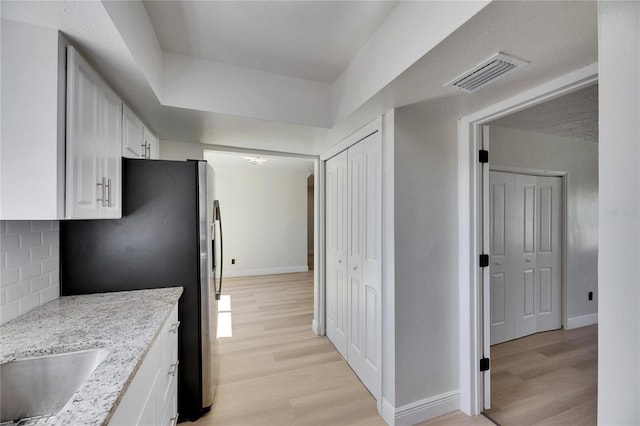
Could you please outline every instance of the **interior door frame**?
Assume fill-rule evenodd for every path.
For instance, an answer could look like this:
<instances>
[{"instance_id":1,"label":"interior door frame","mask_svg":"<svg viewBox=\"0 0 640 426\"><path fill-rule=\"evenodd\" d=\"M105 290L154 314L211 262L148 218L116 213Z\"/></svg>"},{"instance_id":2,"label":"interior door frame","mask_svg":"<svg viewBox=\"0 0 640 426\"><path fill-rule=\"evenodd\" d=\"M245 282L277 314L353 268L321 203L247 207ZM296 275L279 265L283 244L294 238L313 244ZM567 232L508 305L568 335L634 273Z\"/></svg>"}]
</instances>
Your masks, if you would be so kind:
<instances>
[{"instance_id":1,"label":"interior door frame","mask_svg":"<svg viewBox=\"0 0 640 426\"><path fill-rule=\"evenodd\" d=\"M483 311L482 300L484 276L486 268L479 268L479 255L488 252L487 239L483 234L484 207L482 193L488 193L488 163L481 164L478 160L478 152L482 147L482 137L483 125L499 118L575 91L593 84L598 81L598 64L594 63L569 73L463 117L458 120L458 220L459 255L458 259L459 281L459 372L460 410L469 415L480 415L484 405L484 374L490 374L490 370L484 373L479 368L483 353Z\"/></svg>"}]
</instances>

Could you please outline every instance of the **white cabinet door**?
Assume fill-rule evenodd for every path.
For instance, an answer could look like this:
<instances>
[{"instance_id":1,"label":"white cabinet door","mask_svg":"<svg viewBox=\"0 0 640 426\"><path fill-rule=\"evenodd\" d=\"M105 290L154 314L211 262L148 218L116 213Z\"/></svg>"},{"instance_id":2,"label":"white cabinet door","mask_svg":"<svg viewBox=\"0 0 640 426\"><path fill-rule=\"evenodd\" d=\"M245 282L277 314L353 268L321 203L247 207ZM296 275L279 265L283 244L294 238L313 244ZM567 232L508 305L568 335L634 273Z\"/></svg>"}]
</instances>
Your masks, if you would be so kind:
<instances>
[{"instance_id":1,"label":"white cabinet door","mask_svg":"<svg viewBox=\"0 0 640 426\"><path fill-rule=\"evenodd\" d=\"M176 304L146 355L116 409L109 423L110 426L127 426L131 425L142 426L173 425L177 418L177 370L178 360L177 356L178 338L178 305Z\"/></svg>"},{"instance_id":2,"label":"white cabinet door","mask_svg":"<svg viewBox=\"0 0 640 426\"><path fill-rule=\"evenodd\" d=\"M129 158L146 158L145 142L144 137L144 125L125 104L122 111L122 156Z\"/></svg>"},{"instance_id":3,"label":"white cabinet door","mask_svg":"<svg viewBox=\"0 0 640 426\"><path fill-rule=\"evenodd\" d=\"M106 87L101 93L100 123L101 129L100 133L102 137L101 152L101 167L102 173L106 179L105 195L107 199L101 209L101 218L120 218L122 214L122 207L121 203L122 197L122 152L121 148L122 132L122 110L123 104L116 94Z\"/></svg>"},{"instance_id":4,"label":"white cabinet door","mask_svg":"<svg viewBox=\"0 0 640 426\"><path fill-rule=\"evenodd\" d=\"M326 178L326 297L326 334L343 357L347 360L347 332L348 308L347 285L347 225L348 221L347 202L347 153L346 151L327 161Z\"/></svg>"},{"instance_id":5,"label":"white cabinet door","mask_svg":"<svg viewBox=\"0 0 640 426\"><path fill-rule=\"evenodd\" d=\"M159 159L159 140L145 125L144 130L144 148L146 152L146 159Z\"/></svg>"},{"instance_id":6,"label":"white cabinet door","mask_svg":"<svg viewBox=\"0 0 640 426\"><path fill-rule=\"evenodd\" d=\"M0 25L1 94L0 99L1 146L0 165L0 220L53 220L64 219L65 167L65 119L66 41L58 30L2 19Z\"/></svg>"},{"instance_id":7,"label":"white cabinet door","mask_svg":"<svg viewBox=\"0 0 640 426\"><path fill-rule=\"evenodd\" d=\"M77 53L74 48L68 47L67 88L67 130L66 153L67 158L66 218L99 218L102 199L102 181L100 175L100 142L98 132L98 126L100 103L98 77L88 64Z\"/></svg>"},{"instance_id":8,"label":"white cabinet door","mask_svg":"<svg viewBox=\"0 0 640 426\"><path fill-rule=\"evenodd\" d=\"M118 97L82 57L70 46L67 57L67 125L66 156L67 162L66 185L66 211L64 216L68 219L121 218L121 175L122 103Z\"/></svg>"}]
</instances>

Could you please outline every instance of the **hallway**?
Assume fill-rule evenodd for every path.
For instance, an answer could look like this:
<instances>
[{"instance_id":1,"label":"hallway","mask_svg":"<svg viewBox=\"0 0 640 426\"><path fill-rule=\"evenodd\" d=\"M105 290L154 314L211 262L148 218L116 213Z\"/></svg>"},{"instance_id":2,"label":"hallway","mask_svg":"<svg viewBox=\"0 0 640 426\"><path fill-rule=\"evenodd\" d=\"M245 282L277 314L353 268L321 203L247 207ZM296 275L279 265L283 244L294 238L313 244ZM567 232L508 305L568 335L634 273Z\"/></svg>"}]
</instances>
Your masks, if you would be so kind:
<instances>
[{"instance_id":1,"label":"hallway","mask_svg":"<svg viewBox=\"0 0 640 426\"><path fill-rule=\"evenodd\" d=\"M263 426L350 425L382 426L387 425L377 412L375 400L326 338L315 336L311 330L313 311L313 272L252 277L230 278L224 280L223 296L230 295L232 314L232 337L219 338L219 354L220 374L212 411L192 425L202 426L259 425ZM470 418L456 411L420 425L492 425L482 416Z\"/></svg>"},{"instance_id":2,"label":"hallway","mask_svg":"<svg viewBox=\"0 0 640 426\"><path fill-rule=\"evenodd\" d=\"M212 412L198 421L194 425L310 425L314 424L349 425L386 425L376 412L376 402L326 338L315 336L311 330L313 311L313 272L225 279L223 294L230 295L232 312L233 336L219 339L220 375Z\"/></svg>"}]
</instances>

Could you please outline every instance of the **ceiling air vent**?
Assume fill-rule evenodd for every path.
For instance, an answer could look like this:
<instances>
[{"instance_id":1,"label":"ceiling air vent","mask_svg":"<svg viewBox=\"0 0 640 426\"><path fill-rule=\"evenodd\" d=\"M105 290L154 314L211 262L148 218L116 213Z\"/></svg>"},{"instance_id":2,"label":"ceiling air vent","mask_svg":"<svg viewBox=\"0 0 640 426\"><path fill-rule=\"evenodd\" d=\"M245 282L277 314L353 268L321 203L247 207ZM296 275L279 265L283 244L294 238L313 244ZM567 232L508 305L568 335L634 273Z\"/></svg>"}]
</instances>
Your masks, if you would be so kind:
<instances>
[{"instance_id":1,"label":"ceiling air vent","mask_svg":"<svg viewBox=\"0 0 640 426\"><path fill-rule=\"evenodd\" d=\"M445 86L453 86L467 93L471 93L494 82L522 66L526 65L529 62L501 53L496 54L444 85Z\"/></svg>"}]
</instances>

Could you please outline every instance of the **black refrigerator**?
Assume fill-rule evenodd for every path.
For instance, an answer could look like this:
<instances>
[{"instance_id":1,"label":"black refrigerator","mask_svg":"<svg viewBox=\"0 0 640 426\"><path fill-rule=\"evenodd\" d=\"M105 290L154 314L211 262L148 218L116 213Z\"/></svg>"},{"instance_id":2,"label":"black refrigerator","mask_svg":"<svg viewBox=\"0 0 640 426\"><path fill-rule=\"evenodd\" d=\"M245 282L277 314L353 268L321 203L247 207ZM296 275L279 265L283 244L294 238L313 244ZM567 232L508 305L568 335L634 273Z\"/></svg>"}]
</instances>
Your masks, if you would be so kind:
<instances>
[{"instance_id":1,"label":"black refrigerator","mask_svg":"<svg viewBox=\"0 0 640 426\"><path fill-rule=\"evenodd\" d=\"M185 288L179 303L179 343L178 410L181 420L195 420L208 411L212 404L217 378L216 346L217 298L215 262L215 240L216 219L219 215L218 203L213 201L213 169L204 161L175 161L132 159L124 158L123 163L123 219L62 221L60 225L60 291L63 296L81 294L180 286Z\"/></svg>"}]
</instances>

